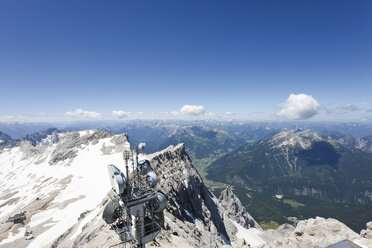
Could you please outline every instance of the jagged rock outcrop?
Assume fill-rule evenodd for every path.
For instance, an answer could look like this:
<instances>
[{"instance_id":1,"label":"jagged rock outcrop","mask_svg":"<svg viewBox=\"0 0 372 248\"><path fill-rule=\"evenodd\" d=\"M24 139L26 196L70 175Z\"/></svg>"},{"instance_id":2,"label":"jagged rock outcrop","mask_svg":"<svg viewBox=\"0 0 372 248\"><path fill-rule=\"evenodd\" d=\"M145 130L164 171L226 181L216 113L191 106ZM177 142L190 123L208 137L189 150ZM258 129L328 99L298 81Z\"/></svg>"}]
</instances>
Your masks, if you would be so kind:
<instances>
[{"instance_id":1,"label":"jagged rock outcrop","mask_svg":"<svg viewBox=\"0 0 372 248\"><path fill-rule=\"evenodd\" d=\"M258 235L262 230L258 223L248 214L237 196L233 192L230 188L227 188L221 192L218 202L219 208L222 214L225 226L229 237L231 237L232 247L258 247L265 243Z\"/></svg>"},{"instance_id":2,"label":"jagged rock outcrop","mask_svg":"<svg viewBox=\"0 0 372 248\"><path fill-rule=\"evenodd\" d=\"M195 247L199 245L211 245L211 239L215 246L224 244L221 236L229 240L223 221L219 212L215 197L205 186L200 176L192 165L190 158L185 151L184 144L180 144L175 147L171 146L160 152L150 155L151 163L154 170L157 174L160 180L159 187L168 197L168 205L166 209L165 217L169 218L170 222L175 223L181 226L184 232L177 230L180 236L190 241ZM171 230L173 225L168 224Z\"/></svg>"},{"instance_id":3,"label":"jagged rock outcrop","mask_svg":"<svg viewBox=\"0 0 372 248\"><path fill-rule=\"evenodd\" d=\"M36 132L32 134L28 134L21 137L20 140L26 141L30 141L33 146L35 146L42 141L46 142L45 143L49 141L52 143L57 143L59 139L58 138L58 133L64 132L55 128L49 128L44 131L42 131ZM45 139L49 137L47 136L50 136L50 139L48 140Z\"/></svg>"},{"instance_id":4,"label":"jagged rock outcrop","mask_svg":"<svg viewBox=\"0 0 372 248\"><path fill-rule=\"evenodd\" d=\"M360 233L361 237L365 238L370 239L372 240L372 221L367 223L366 224L366 229L361 230L361 232Z\"/></svg>"},{"instance_id":5,"label":"jagged rock outcrop","mask_svg":"<svg viewBox=\"0 0 372 248\"><path fill-rule=\"evenodd\" d=\"M219 203L225 210L224 214L228 216L228 218L229 218L239 224L245 228L251 228L253 227L258 229L261 230L261 228L251 215L249 215L239 199L233 192L230 188L227 188L221 192L219 199Z\"/></svg>"},{"instance_id":6,"label":"jagged rock outcrop","mask_svg":"<svg viewBox=\"0 0 372 248\"><path fill-rule=\"evenodd\" d=\"M58 133L63 133L64 131L56 129L57 128L49 128L44 131L41 131L30 134L25 135L18 139L13 139L8 135L4 133L0 132L0 148L3 147L10 147L15 146L21 144L25 142L29 142L33 147L37 146L37 144L42 143L43 145L47 145L53 143L57 143L59 140Z\"/></svg>"},{"instance_id":7,"label":"jagged rock outcrop","mask_svg":"<svg viewBox=\"0 0 372 248\"><path fill-rule=\"evenodd\" d=\"M13 145L17 143L17 140L12 139L10 136L4 133L0 132L0 148Z\"/></svg>"},{"instance_id":8,"label":"jagged rock outcrop","mask_svg":"<svg viewBox=\"0 0 372 248\"><path fill-rule=\"evenodd\" d=\"M113 135L114 134L115 134L114 128L113 130L112 128L107 126L108 127L104 127L97 130L99 130L103 132L105 132Z\"/></svg>"},{"instance_id":9,"label":"jagged rock outcrop","mask_svg":"<svg viewBox=\"0 0 372 248\"><path fill-rule=\"evenodd\" d=\"M57 239L63 240L60 236L76 225L75 236L80 233L79 228L80 224L84 225L95 216L100 209L99 204L106 196L112 186L106 176L108 163L117 163L122 162L122 151L129 148L127 135L123 134L114 136L95 130L84 131L58 134L59 140L57 144L44 142L50 135L34 146L28 141L22 141L16 145L0 150L0 165L2 169L0 175L0 224L0 247L25 247L34 248L49 247ZM25 224L4 223L9 217L22 211L27 211ZM75 153L74 159L60 159L51 164L49 159L58 154L71 151ZM23 234L28 227L33 233L34 238L26 240ZM80 218L82 213L88 213L84 218ZM61 247L72 247L69 245Z\"/></svg>"},{"instance_id":10,"label":"jagged rock outcrop","mask_svg":"<svg viewBox=\"0 0 372 248\"><path fill-rule=\"evenodd\" d=\"M85 145L92 141L94 145L99 139L106 138L112 136L108 133L96 130L87 130L85 135L81 135L80 132L69 132L59 138L61 139L57 144L56 148L51 155L49 162L50 165L52 165L67 159L72 159L76 156L79 149L81 145Z\"/></svg>"},{"instance_id":11,"label":"jagged rock outcrop","mask_svg":"<svg viewBox=\"0 0 372 248\"><path fill-rule=\"evenodd\" d=\"M367 152L372 153L372 141L367 138L356 137L351 135L347 135L337 140L339 143L347 147L361 150Z\"/></svg>"},{"instance_id":12,"label":"jagged rock outcrop","mask_svg":"<svg viewBox=\"0 0 372 248\"><path fill-rule=\"evenodd\" d=\"M229 189L225 197L219 201L205 186L202 179L193 166L183 144L175 146L171 146L159 152L146 156L150 159L152 167L158 176L159 180L158 189L163 191L168 197L168 203L164 215L160 216L160 223L164 228L156 240L163 247L221 247L225 245L236 247L249 247L247 241L241 238L236 237L237 228L230 220L236 221L247 227L254 225L259 229L259 226L241 205L240 201L235 204L231 201L238 200L234 194ZM69 241L76 231L81 222L71 228L54 243L54 247L88 247L106 245L111 245L119 242L117 236L101 218L104 202L99 208L96 215L88 222L83 225L82 231L78 236L73 238L74 242ZM234 212L243 216L233 216ZM235 209L226 209L233 206L235 206Z\"/></svg>"},{"instance_id":13,"label":"jagged rock outcrop","mask_svg":"<svg viewBox=\"0 0 372 248\"><path fill-rule=\"evenodd\" d=\"M83 131L58 134L59 139L57 144L40 142L34 147L30 141L23 141L15 147L0 151L0 163L6 174L0 172L0 200L4 200L1 206L4 211L0 212L0 222L23 210L27 211L25 225L8 223L0 227L0 247L80 247L105 247L119 243L118 237L102 219L102 211L109 198L106 196L111 187L106 172L106 164L111 163L122 166L122 152L129 148L128 135L113 135L96 130ZM224 190L218 199L207 189L186 152L183 143L149 155L139 155L149 159L159 179L158 189L163 191L168 197L168 203L163 215L159 216L159 222L164 229L153 244L163 247L230 247L238 248L251 247L270 247L322 247L347 238L363 247L370 245L370 240L361 237L336 220L319 218L300 221L296 227L287 224L275 230L264 232L247 212L231 189ZM367 231L361 236L369 237L372 224L368 222ZM23 235L31 231L34 238L29 240Z\"/></svg>"},{"instance_id":14,"label":"jagged rock outcrop","mask_svg":"<svg viewBox=\"0 0 372 248\"><path fill-rule=\"evenodd\" d=\"M283 129L281 132L273 136L270 140L270 144L274 147L290 146L295 147L297 146L302 148L303 149L307 149L315 142L323 141L324 139L316 132L312 130L303 130L305 131L297 130L293 130Z\"/></svg>"},{"instance_id":15,"label":"jagged rock outcrop","mask_svg":"<svg viewBox=\"0 0 372 248\"><path fill-rule=\"evenodd\" d=\"M372 247L372 240L364 238L353 231L344 224L335 219L330 218L326 219L321 217L316 217L315 219L311 218L311 219L300 221L295 228L288 224L282 225L276 230L269 230L260 235L267 243L265 247L272 248L284 247L289 248L306 247L310 248L325 247L346 239L349 240L362 247Z\"/></svg>"}]
</instances>

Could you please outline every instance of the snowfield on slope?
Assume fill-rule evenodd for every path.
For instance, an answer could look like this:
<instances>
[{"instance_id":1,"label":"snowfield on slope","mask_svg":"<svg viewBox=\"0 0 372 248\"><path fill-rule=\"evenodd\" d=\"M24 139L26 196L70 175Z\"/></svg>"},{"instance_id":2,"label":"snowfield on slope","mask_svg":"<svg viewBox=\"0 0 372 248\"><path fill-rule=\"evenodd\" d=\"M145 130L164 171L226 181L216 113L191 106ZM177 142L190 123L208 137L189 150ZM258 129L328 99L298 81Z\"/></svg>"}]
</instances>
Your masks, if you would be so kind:
<instances>
[{"instance_id":1,"label":"snowfield on slope","mask_svg":"<svg viewBox=\"0 0 372 248\"><path fill-rule=\"evenodd\" d=\"M112 149L107 153L107 147L116 147L111 136L100 140L94 139L74 148L77 152L76 157L50 165L49 161L52 153L56 148L57 144L39 145L35 148L25 143L17 147L7 148L0 152L0 163L1 167L0 182L0 222L5 222L8 217L26 209L26 216L30 217L26 227L34 232L35 238L29 242L27 247L49 247L52 242L76 223L81 213L94 210L105 197L111 188L107 170L107 164L114 164L123 170L124 164L121 150ZM1 237L0 248L17 239L23 239L25 229L21 227L12 229L6 235ZM31 206L36 202L46 200L46 209L33 211ZM93 130L79 132L80 141L86 139L99 131ZM129 144L125 136L123 148L128 149ZM90 216L95 216L94 211L86 216L88 221ZM69 136L60 134L60 141Z\"/></svg>"}]
</instances>

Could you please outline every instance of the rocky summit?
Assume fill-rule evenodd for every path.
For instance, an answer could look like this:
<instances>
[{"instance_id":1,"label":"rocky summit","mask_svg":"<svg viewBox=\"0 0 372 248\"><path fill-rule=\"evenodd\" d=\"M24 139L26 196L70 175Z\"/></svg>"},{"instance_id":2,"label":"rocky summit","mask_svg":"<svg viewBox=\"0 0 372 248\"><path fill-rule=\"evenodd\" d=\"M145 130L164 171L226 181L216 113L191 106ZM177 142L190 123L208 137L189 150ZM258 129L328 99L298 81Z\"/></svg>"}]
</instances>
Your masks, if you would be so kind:
<instances>
[{"instance_id":1,"label":"rocky summit","mask_svg":"<svg viewBox=\"0 0 372 248\"><path fill-rule=\"evenodd\" d=\"M108 247L120 242L117 235L102 219L103 208L110 198L109 194L111 187L106 168L107 164L114 164L123 170L122 152L130 147L127 134L115 135L96 130L87 130L78 132L52 133L34 145L29 141L23 141L14 146L4 147L0 152L0 164L1 168L0 179L0 247ZM337 220L317 218L298 222L296 227L289 225L281 226L278 230L264 231L247 211L230 188L225 189L217 199L205 185L185 150L184 144L178 144L152 154L141 154L140 158L146 158L150 160L152 167L159 179L157 189L163 191L168 196L168 203L164 213L157 217L162 230L154 242L147 245L151 247L315 247L319 247L347 239L363 247L369 247L369 229L360 235L353 232ZM20 214L24 217L19 221L8 221Z\"/></svg>"},{"instance_id":2,"label":"rocky summit","mask_svg":"<svg viewBox=\"0 0 372 248\"><path fill-rule=\"evenodd\" d=\"M22 141L16 146L1 149L0 162L2 167L1 202L1 222L0 247L8 247L12 245L23 247L101 247L118 243L118 237L101 218L104 205L108 199L107 194L111 188L106 169L107 164L111 163L123 167L122 152L130 147L127 134L115 135L96 130L88 130L78 132L58 133L58 139L53 138L56 134L49 135L35 146L29 141ZM262 231L251 216L247 213L232 191L228 190L228 197L217 199L205 186L202 179L193 166L183 144L171 146L157 153L141 156L149 159L159 179L158 189L163 191L168 197L168 205L164 214L158 219L163 229L156 241L164 247L201 247L220 247L224 245L238 247L242 244L264 244L257 234ZM25 210L26 219L21 223L6 223L7 218ZM242 238L240 234L241 230L249 233L254 239ZM32 231L33 239L26 239L24 234Z\"/></svg>"},{"instance_id":3,"label":"rocky summit","mask_svg":"<svg viewBox=\"0 0 372 248\"><path fill-rule=\"evenodd\" d=\"M372 240L361 236L353 231L345 225L337 220L330 218L326 219L321 217L317 217L298 222L297 226L293 226L288 224L281 225L278 229L267 231L261 235L266 241L265 247L275 248L280 247L292 248L299 247L326 247L344 240L348 240L361 247L372 247Z\"/></svg>"}]
</instances>

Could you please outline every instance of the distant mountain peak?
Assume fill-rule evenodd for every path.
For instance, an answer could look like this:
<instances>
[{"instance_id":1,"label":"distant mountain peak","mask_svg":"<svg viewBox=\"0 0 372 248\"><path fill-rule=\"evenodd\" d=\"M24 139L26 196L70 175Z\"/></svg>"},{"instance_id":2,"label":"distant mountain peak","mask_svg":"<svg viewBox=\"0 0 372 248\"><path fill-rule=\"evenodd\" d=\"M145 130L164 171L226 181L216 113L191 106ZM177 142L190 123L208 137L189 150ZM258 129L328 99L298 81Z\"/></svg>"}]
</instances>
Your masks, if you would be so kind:
<instances>
[{"instance_id":1,"label":"distant mountain peak","mask_svg":"<svg viewBox=\"0 0 372 248\"><path fill-rule=\"evenodd\" d=\"M10 145L14 145L16 142L17 141L13 139L8 135L2 132L0 132L0 148L3 147Z\"/></svg>"},{"instance_id":2,"label":"distant mountain peak","mask_svg":"<svg viewBox=\"0 0 372 248\"><path fill-rule=\"evenodd\" d=\"M276 148L281 147L289 146L294 147L300 147L303 149L309 149L314 142L316 142L325 141L323 137L319 134L313 130L309 129L303 131L296 129L298 130L292 130L284 129L284 130L277 134L272 137L269 142L270 142L271 146Z\"/></svg>"},{"instance_id":3,"label":"distant mountain peak","mask_svg":"<svg viewBox=\"0 0 372 248\"><path fill-rule=\"evenodd\" d=\"M351 135L347 135L343 137L339 138L341 139L336 140L341 144L347 147L361 150L367 152L372 153L372 141L367 138L356 137Z\"/></svg>"}]
</instances>

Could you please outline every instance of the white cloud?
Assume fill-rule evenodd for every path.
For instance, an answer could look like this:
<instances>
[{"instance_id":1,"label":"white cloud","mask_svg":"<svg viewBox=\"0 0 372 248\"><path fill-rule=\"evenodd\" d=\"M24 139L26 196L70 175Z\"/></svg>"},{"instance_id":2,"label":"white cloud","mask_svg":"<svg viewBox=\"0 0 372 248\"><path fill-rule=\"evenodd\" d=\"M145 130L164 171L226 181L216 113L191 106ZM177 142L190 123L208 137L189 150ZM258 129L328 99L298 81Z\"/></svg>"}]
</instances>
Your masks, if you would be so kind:
<instances>
[{"instance_id":1,"label":"white cloud","mask_svg":"<svg viewBox=\"0 0 372 248\"><path fill-rule=\"evenodd\" d=\"M18 117L13 115L8 115L4 116L0 116L0 121L11 121L16 119L20 117Z\"/></svg>"},{"instance_id":2,"label":"white cloud","mask_svg":"<svg viewBox=\"0 0 372 248\"><path fill-rule=\"evenodd\" d=\"M86 111L81 109L77 109L74 111L69 111L65 113L65 116L73 118L100 118L101 116L101 114L97 112L91 111Z\"/></svg>"},{"instance_id":3,"label":"white cloud","mask_svg":"<svg viewBox=\"0 0 372 248\"><path fill-rule=\"evenodd\" d=\"M346 114L344 113L360 110L357 107L351 104L344 104L346 105L342 105L337 107L338 111L338 114Z\"/></svg>"},{"instance_id":4,"label":"white cloud","mask_svg":"<svg viewBox=\"0 0 372 248\"><path fill-rule=\"evenodd\" d=\"M205 108L204 107L199 105L200 106L194 105L185 105L181 108L180 112L181 114L188 115L193 115L195 116L204 114L205 110Z\"/></svg>"},{"instance_id":5,"label":"white cloud","mask_svg":"<svg viewBox=\"0 0 372 248\"><path fill-rule=\"evenodd\" d=\"M212 112L209 112L205 114L206 116L211 117L215 117L218 115Z\"/></svg>"},{"instance_id":6,"label":"white cloud","mask_svg":"<svg viewBox=\"0 0 372 248\"><path fill-rule=\"evenodd\" d=\"M205 113L205 109L204 107L199 105L200 106L194 105L185 105L178 111L171 111L170 113L173 115L191 115L195 116L202 115Z\"/></svg>"},{"instance_id":7,"label":"white cloud","mask_svg":"<svg viewBox=\"0 0 372 248\"><path fill-rule=\"evenodd\" d=\"M276 113L276 115L287 118L288 119L295 120L308 119L312 117L318 113L318 108L319 110L320 105L311 95L303 94L291 94L285 102L280 104L281 108L281 110L280 111Z\"/></svg>"},{"instance_id":8,"label":"white cloud","mask_svg":"<svg viewBox=\"0 0 372 248\"><path fill-rule=\"evenodd\" d=\"M228 112L230 111L223 113L227 116L237 116L237 114L232 112Z\"/></svg>"},{"instance_id":9,"label":"white cloud","mask_svg":"<svg viewBox=\"0 0 372 248\"><path fill-rule=\"evenodd\" d=\"M328 115L332 114L336 111L332 108L328 107L324 105L322 105L320 109L320 112L324 113Z\"/></svg>"},{"instance_id":10,"label":"white cloud","mask_svg":"<svg viewBox=\"0 0 372 248\"><path fill-rule=\"evenodd\" d=\"M111 112L113 113L112 114L116 117L120 119L124 118L129 117L129 113L122 110L115 110Z\"/></svg>"}]
</instances>

